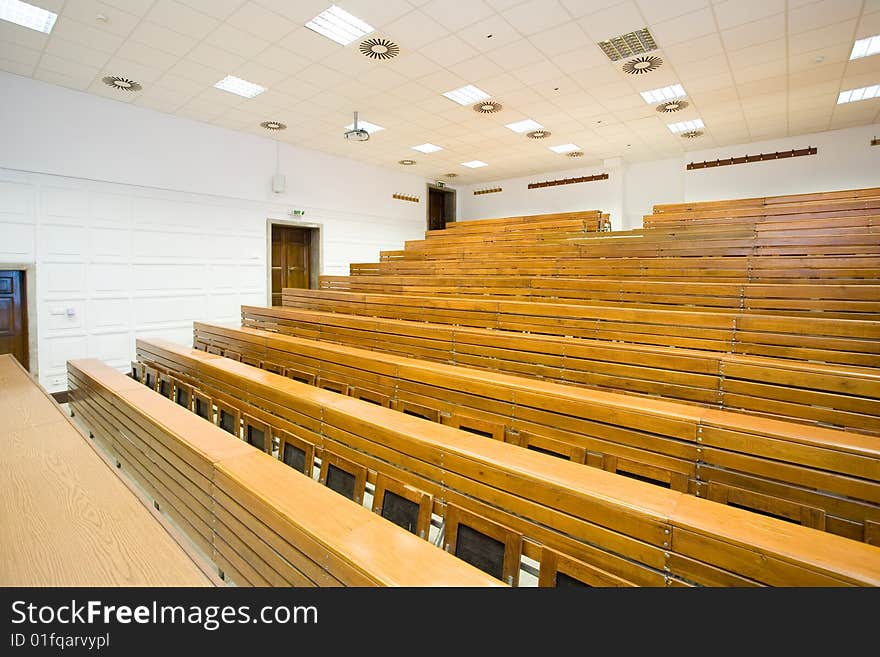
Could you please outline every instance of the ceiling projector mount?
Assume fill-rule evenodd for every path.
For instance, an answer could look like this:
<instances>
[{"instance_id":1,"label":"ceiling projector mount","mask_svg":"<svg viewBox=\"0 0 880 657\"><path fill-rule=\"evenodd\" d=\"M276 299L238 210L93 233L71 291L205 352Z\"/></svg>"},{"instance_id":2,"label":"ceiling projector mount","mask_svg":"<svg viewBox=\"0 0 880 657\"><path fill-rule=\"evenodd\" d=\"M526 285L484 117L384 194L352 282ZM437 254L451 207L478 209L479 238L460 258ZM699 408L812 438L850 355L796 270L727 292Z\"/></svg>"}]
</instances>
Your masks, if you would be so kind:
<instances>
[{"instance_id":1,"label":"ceiling projector mount","mask_svg":"<svg viewBox=\"0 0 880 657\"><path fill-rule=\"evenodd\" d=\"M366 129L358 129L358 112L354 110L354 116L353 129L344 133L344 138L349 141L361 142L369 140L370 136Z\"/></svg>"}]
</instances>

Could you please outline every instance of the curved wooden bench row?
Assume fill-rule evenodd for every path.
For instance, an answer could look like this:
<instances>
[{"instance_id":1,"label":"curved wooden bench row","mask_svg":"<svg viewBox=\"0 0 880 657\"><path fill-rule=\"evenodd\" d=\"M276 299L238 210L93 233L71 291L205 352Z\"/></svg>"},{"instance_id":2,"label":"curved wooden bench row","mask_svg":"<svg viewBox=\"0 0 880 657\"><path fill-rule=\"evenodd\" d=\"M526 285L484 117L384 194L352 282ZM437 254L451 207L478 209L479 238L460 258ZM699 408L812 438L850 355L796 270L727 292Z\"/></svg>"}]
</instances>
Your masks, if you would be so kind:
<instances>
[{"instance_id":1,"label":"curved wooden bench row","mask_svg":"<svg viewBox=\"0 0 880 657\"><path fill-rule=\"evenodd\" d=\"M794 204L783 204L754 207L722 208L680 212L668 212L643 216L643 222L646 230L655 226L686 225L712 223L716 225L727 224L735 224L772 223L797 219L825 219L832 223L838 217L877 214L880 207L880 196L855 199L844 199Z\"/></svg>"},{"instance_id":2,"label":"curved wooden bench row","mask_svg":"<svg viewBox=\"0 0 880 657\"><path fill-rule=\"evenodd\" d=\"M455 527L462 512L481 519L482 526L494 526L518 564L521 553L542 563L547 549L579 561L615 583L649 585L799 585L880 584L880 548L704 500L433 423L301 383L218 356L157 341L140 341L139 348L156 359L149 363L202 390L217 402L235 407L284 439L291 435L355 469L367 469L367 480L387 475L433 497L434 511Z\"/></svg>"},{"instance_id":3,"label":"curved wooden bench row","mask_svg":"<svg viewBox=\"0 0 880 657\"><path fill-rule=\"evenodd\" d=\"M880 279L880 257L868 255L814 256L749 256L738 257L708 256L684 257L647 257L611 258L591 257L569 258L508 258L497 260L390 260L377 263L352 263L349 268L351 275L420 275L424 276L465 275L484 277L499 276L556 276L585 278L585 285L595 278L653 280L688 279L733 282L787 283L792 280L823 284L877 284Z\"/></svg>"},{"instance_id":4,"label":"curved wooden bench row","mask_svg":"<svg viewBox=\"0 0 880 657\"><path fill-rule=\"evenodd\" d=\"M512 233L524 231L533 231L563 227L568 228L579 228L582 232L598 230L599 225L608 215L599 210L574 211L573 212L504 217L487 219L451 222L447 224L445 229L430 231L426 231L426 236L436 234L455 233L460 235L484 233Z\"/></svg>"},{"instance_id":5,"label":"curved wooden bench row","mask_svg":"<svg viewBox=\"0 0 880 657\"><path fill-rule=\"evenodd\" d=\"M282 295L283 306L288 307L366 316L429 322L529 333L607 340L637 344L668 346L732 353L875 367L880 366L880 322L866 320L830 319L737 313L695 312L546 303L486 300L469 298L371 294L285 288Z\"/></svg>"},{"instance_id":6,"label":"curved wooden bench row","mask_svg":"<svg viewBox=\"0 0 880 657\"><path fill-rule=\"evenodd\" d=\"M248 327L439 362L496 371L588 387L701 404L760 415L872 433L880 431L878 400L878 374L874 369L662 347L643 346L584 339L529 335L427 323L373 318L279 307L269 308L243 306L242 323Z\"/></svg>"},{"instance_id":7,"label":"curved wooden bench row","mask_svg":"<svg viewBox=\"0 0 880 657\"><path fill-rule=\"evenodd\" d=\"M188 554L170 531L114 473L66 414L10 354L0 355L0 488L3 492L0 502L0 585L5 587L210 586L218 584L201 569L198 557Z\"/></svg>"},{"instance_id":8,"label":"curved wooden bench row","mask_svg":"<svg viewBox=\"0 0 880 657\"><path fill-rule=\"evenodd\" d=\"M235 329L196 322L194 338L196 348L216 352L319 387L332 386L338 392L469 431L692 494L732 502L855 539L880 544L880 443L877 438L717 411L576 388L340 346L252 329ZM852 459L863 461L869 468L857 476L848 463ZM138 355L150 361L149 344Z\"/></svg>"},{"instance_id":9,"label":"curved wooden bench row","mask_svg":"<svg viewBox=\"0 0 880 657\"><path fill-rule=\"evenodd\" d=\"M446 276L320 276L320 289L354 292L440 296L480 297L496 300L510 300L593 305L606 305L660 309L800 315L807 313L821 317L861 319L880 319L880 285L820 285L793 281L785 286L756 283L741 283L673 281L639 281L615 279L598 279L587 281L576 278L529 276L492 277Z\"/></svg>"},{"instance_id":10,"label":"curved wooden bench row","mask_svg":"<svg viewBox=\"0 0 880 657\"><path fill-rule=\"evenodd\" d=\"M193 540L212 554L216 564L238 584L268 586L495 586L499 582L302 475L272 457L235 438L181 406L93 359L68 362L73 407L95 436L118 460L121 466L149 489L163 510L179 522Z\"/></svg>"}]
</instances>

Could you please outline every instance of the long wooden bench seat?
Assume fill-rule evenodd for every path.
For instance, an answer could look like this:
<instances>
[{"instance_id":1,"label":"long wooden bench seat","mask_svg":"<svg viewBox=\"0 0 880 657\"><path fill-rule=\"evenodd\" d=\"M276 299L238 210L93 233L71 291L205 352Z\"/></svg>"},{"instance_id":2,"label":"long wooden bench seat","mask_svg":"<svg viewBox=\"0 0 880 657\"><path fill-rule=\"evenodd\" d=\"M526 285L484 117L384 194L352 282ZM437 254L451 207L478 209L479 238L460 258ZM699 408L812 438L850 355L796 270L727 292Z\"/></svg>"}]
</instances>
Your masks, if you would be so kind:
<instances>
[{"instance_id":1,"label":"long wooden bench seat","mask_svg":"<svg viewBox=\"0 0 880 657\"><path fill-rule=\"evenodd\" d=\"M389 295L284 288L282 296L283 306L356 315L430 322L528 333L608 340L638 344L670 346L732 353L875 367L880 366L880 322L875 321L735 313L699 312L561 304L395 294Z\"/></svg>"},{"instance_id":2,"label":"long wooden bench seat","mask_svg":"<svg viewBox=\"0 0 880 657\"><path fill-rule=\"evenodd\" d=\"M576 278L529 276L491 277L447 276L320 276L319 289L354 292L440 296L478 297L487 299L594 305L606 305L674 310L704 310L718 312L733 312L800 315L808 313L816 316L874 320L880 318L880 285L828 285L794 282L784 285L741 283L675 281L640 281L617 279L598 279L587 281Z\"/></svg>"},{"instance_id":3,"label":"long wooden bench seat","mask_svg":"<svg viewBox=\"0 0 880 657\"><path fill-rule=\"evenodd\" d=\"M430 422L298 382L230 359L158 341L138 342L146 366L167 372L185 385L196 387L218 407L236 409L245 419L242 427L258 426L280 441L319 451L323 460L359 474L358 482L395 479L433 498L433 511L444 518L444 547L462 537L462 523L504 545L504 570L516 584L515 569L522 555L539 562L542 569L561 560L579 562L588 573L587 583L626 585L801 585L880 584L880 548L690 496Z\"/></svg>"},{"instance_id":4,"label":"long wooden bench seat","mask_svg":"<svg viewBox=\"0 0 880 657\"><path fill-rule=\"evenodd\" d=\"M658 214L645 215L643 219L644 227L648 229L660 225L691 225L708 223L737 225L759 223L771 223L796 219L823 219L832 223L836 218L863 215L876 215L880 206L880 196L855 199L845 199L795 204L783 204L754 207L736 207L677 212L668 211Z\"/></svg>"},{"instance_id":5,"label":"long wooden bench seat","mask_svg":"<svg viewBox=\"0 0 880 657\"><path fill-rule=\"evenodd\" d=\"M813 202L820 202L880 197L880 187L866 188L813 193L729 199L709 201L692 201L680 203L659 204L653 205L654 214L689 212L697 212L714 209L741 208L749 208L776 205L795 205Z\"/></svg>"},{"instance_id":6,"label":"long wooden bench seat","mask_svg":"<svg viewBox=\"0 0 880 657\"><path fill-rule=\"evenodd\" d=\"M448 223L444 229L430 231L426 231L426 236L450 233L454 232L459 235L473 235L482 233L495 234L504 233L531 232L557 228L575 229L581 232L594 232L598 230L603 220L609 216L600 210L586 210L573 212L504 217L453 222Z\"/></svg>"},{"instance_id":7,"label":"long wooden bench seat","mask_svg":"<svg viewBox=\"0 0 880 657\"><path fill-rule=\"evenodd\" d=\"M249 327L439 362L508 373L574 385L671 399L862 432L878 433L878 374L874 369L673 348L636 345L586 339L531 335L421 322L381 319L278 307L270 308L243 306L242 323Z\"/></svg>"},{"instance_id":8,"label":"long wooden bench seat","mask_svg":"<svg viewBox=\"0 0 880 657\"><path fill-rule=\"evenodd\" d=\"M546 257L463 260L418 260L396 259L373 263L351 263L349 269L351 275L420 275L424 276L463 275L484 277L497 276L555 276L584 278L587 285L594 278L653 280L699 280L725 282L787 283L793 280L821 284L877 284L880 279L880 257L873 255L803 256L755 256L731 257L702 255L693 257L646 257L610 258L592 257L564 258Z\"/></svg>"},{"instance_id":9,"label":"long wooden bench seat","mask_svg":"<svg viewBox=\"0 0 880 657\"><path fill-rule=\"evenodd\" d=\"M874 478L880 479L880 444L878 438L755 418L729 412L683 406L675 403L639 400L623 395L592 391L489 372L485 372L275 334L253 329L238 329L199 323L195 324L194 345L314 385L493 438L712 499L730 501L859 540L880 543L880 482L863 481L877 501L853 497L851 471L834 459L865 458L873 461ZM141 359L151 361L148 344L138 353ZM817 453L828 457L816 473ZM813 486L804 487L805 480L813 477Z\"/></svg>"},{"instance_id":10,"label":"long wooden bench seat","mask_svg":"<svg viewBox=\"0 0 880 657\"><path fill-rule=\"evenodd\" d=\"M237 584L268 586L494 586L502 583L442 551L366 509L343 498L286 465L111 368L93 360L80 360L67 363L73 408L97 440L116 457L121 467L144 485L164 511L176 519L198 545L206 544L217 566Z\"/></svg>"},{"instance_id":11,"label":"long wooden bench seat","mask_svg":"<svg viewBox=\"0 0 880 657\"><path fill-rule=\"evenodd\" d=\"M104 586L203 587L222 583L209 575L194 552L185 550L167 523L163 523L113 471L52 398L36 384L11 355L0 355L0 488L3 492L0 502L0 585L7 587L100 587Z\"/></svg>"}]
</instances>

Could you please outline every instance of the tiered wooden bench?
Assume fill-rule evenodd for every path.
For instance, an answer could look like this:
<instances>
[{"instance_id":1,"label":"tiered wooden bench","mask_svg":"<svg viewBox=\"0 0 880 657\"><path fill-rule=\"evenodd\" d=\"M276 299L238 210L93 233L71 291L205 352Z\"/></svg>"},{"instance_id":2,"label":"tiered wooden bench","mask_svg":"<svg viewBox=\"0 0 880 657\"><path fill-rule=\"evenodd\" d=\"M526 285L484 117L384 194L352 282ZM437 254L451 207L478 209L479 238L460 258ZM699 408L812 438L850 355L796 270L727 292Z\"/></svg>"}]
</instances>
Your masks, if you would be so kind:
<instances>
[{"instance_id":1,"label":"tiered wooden bench","mask_svg":"<svg viewBox=\"0 0 880 657\"><path fill-rule=\"evenodd\" d=\"M202 570L199 557L186 551L155 514L128 488L71 422L62 409L35 383L11 355L0 355L0 490L0 543L3 553L0 563L0 585L8 587L209 586L221 583Z\"/></svg>"},{"instance_id":2,"label":"tiered wooden bench","mask_svg":"<svg viewBox=\"0 0 880 657\"><path fill-rule=\"evenodd\" d=\"M367 294L285 288L283 292L283 305L287 307L393 319L424 321L454 325L652 345L671 346L721 352L876 367L880 366L880 321L685 311L664 311L650 309L488 300L470 298Z\"/></svg>"},{"instance_id":3,"label":"tiered wooden bench","mask_svg":"<svg viewBox=\"0 0 880 657\"><path fill-rule=\"evenodd\" d=\"M120 466L149 491L159 507L176 521L196 544L208 553L223 573L237 584L267 586L494 586L502 583L329 490L254 447L235 438L181 406L97 361L80 360L67 363L72 406L93 435L117 460ZM177 383L172 392L179 403L197 404L200 393ZM163 565L153 552L150 562L158 568ZM158 373L152 373L153 382L159 385Z\"/></svg>"},{"instance_id":4,"label":"tiered wooden bench","mask_svg":"<svg viewBox=\"0 0 880 657\"><path fill-rule=\"evenodd\" d=\"M880 376L875 369L664 347L625 344L604 341L507 332L429 323L382 319L279 307L270 308L243 306L241 323L249 327L410 357L612 391L670 399L868 433L880 433Z\"/></svg>"},{"instance_id":5,"label":"tiered wooden bench","mask_svg":"<svg viewBox=\"0 0 880 657\"><path fill-rule=\"evenodd\" d=\"M811 526L880 545L880 443L877 438L822 429L651 400L634 404L630 396L593 391L362 350L256 330L195 323L195 345L310 384L461 429L678 490L772 514ZM144 361L153 360L147 345L138 352ZM865 466L857 473L847 462L854 458Z\"/></svg>"},{"instance_id":6,"label":"tiered wooden bench","mask_svg":"<svg viewBox=\"0 0 880 657\"><path fill-rule=\"evenodd\" d=\"M591 585L799 585L880 584L880 548L700 499L437 424L311 386L219 356L162 342L138 342L144 370L171 377L209 402L218 423L269 451L277 438L279 459L287 460L287 445L293 445L307 460L290 458L292 466L309 472L314 453L321 454L323 480L331 466L350 474L351 485L345 493L358 500L368 480L380 491L385 480L396 480L420 492L416 497L445 519L444 546L456 552L457 541L473 541L475 534L494 540L505 554L497 569L515 583L522 554L541 563L541 581L548 582L547 568L560 569L552 578L579 572L581 581Z\"/></svg>"}]
</instances>

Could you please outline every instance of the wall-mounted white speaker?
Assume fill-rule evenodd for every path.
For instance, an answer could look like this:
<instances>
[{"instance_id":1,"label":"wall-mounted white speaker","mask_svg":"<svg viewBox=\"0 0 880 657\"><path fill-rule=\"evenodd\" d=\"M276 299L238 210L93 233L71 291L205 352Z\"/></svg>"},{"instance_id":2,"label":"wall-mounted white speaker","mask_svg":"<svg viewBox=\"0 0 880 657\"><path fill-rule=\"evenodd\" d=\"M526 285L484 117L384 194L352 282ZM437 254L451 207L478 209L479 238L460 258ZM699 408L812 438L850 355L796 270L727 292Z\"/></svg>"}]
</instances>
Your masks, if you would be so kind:
<instances>
[{"instance_id":1,"label":"wall-mounted white speaker","mask_svg":"<svg viewBox=\"0 0 880 657\"><path fill-rule=\"evenodd\" d=\"M279 194L284 192L286 183L285 176L281 174L275 174L272 179L272 189L274 193Z\"/></svg>"}]
</instances>

